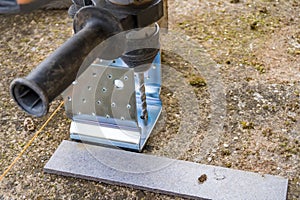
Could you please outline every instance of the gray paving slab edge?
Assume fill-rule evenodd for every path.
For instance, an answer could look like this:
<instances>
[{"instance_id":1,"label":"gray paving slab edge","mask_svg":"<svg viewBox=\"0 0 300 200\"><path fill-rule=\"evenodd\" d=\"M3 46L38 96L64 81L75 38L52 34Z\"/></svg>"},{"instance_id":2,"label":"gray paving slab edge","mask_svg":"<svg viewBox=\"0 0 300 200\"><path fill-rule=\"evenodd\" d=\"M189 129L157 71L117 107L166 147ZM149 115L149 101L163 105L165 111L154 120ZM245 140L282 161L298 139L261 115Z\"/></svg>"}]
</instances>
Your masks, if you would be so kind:
<instances>
[{"instance_id":1,"label":"gray paving slab edge","mask_svg":"<svg viewBox=\"0 0 300 200\"><path fill-rule=\"evenodd\" d=\"M64 140L44 167L45 173L50 173L96 181L147 190L160 193L184 197L199 199L211 199L250 200L269 200L285 200L287 195L288 180L278 176L266 175L214 166L207 165L144 154L115 149L69 141Z\"/></svg>"}]
</instances>

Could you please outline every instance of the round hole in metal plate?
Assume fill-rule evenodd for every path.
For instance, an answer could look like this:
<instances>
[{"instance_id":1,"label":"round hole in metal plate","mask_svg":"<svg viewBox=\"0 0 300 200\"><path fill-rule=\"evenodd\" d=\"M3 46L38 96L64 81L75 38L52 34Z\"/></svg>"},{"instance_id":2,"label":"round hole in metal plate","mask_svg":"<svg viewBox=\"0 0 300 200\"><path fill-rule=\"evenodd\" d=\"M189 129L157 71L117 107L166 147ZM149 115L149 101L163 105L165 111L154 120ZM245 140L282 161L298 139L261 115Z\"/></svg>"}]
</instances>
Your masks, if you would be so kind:
<instances>
[{"instance_id":1,"label":"round hole in metal plate","mask_svg":"<svg viewBox=\"0 0 300 200\"><path fill-rule=\"evenodd\" d=\"M118 79L116 79L115 81L114 79L114 84L117 89L123 89L124 87L124 82L122 80Z\"/></svg>"},{"instance_id":2,"label":"round hole in metal plate","mask_svg":"<svg viewBox=\"0 0 300 200\"><path fill-rule=\"evenodd\" d=\"M110 79L112 79L112 74L107 74L107 78Z\"/></svg>"}]
</instances>

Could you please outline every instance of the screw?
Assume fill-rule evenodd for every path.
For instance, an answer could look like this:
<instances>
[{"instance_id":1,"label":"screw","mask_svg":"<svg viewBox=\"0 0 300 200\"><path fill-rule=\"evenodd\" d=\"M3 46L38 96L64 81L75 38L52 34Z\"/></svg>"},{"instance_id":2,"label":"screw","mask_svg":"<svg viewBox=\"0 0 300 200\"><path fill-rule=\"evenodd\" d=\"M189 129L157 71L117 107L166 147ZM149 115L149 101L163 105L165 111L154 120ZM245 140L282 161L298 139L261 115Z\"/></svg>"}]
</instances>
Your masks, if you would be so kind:
<instances>
[{"instance_id":1,"label":"screw","mask_svg":"<svg viewBox=\"0 0 300 200\"><path fill-rule=\"evenodd\" d=\"M146 121L148 120L148 113L147 109L146 94L145 89L144 74L142 73L138 73L138 81L139 85L140 97L142 105L142 112L140 117L142 117L140 118Z\"/></svg>"}]
</instances>

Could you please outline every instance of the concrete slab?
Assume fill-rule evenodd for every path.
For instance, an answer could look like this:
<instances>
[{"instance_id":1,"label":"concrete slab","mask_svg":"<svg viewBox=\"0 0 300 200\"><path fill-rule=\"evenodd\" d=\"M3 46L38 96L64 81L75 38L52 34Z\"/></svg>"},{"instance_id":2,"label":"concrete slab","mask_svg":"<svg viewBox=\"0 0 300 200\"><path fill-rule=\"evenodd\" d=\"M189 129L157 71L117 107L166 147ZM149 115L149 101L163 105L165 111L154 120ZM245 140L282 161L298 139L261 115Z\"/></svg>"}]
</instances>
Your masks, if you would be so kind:
<instances>
[{"instance_id":1,"label":"concrete slab","mask_svg":"<svg viewBox=\"0 0 300 200\"><path fill-rule=\"evenodd\" d=\"M125 186L184 197L204 199L257 200L261 199L266 200L286 200L288 180L284 178L275 176L254 173L213 166L203 165L190 162L171 159L138 153L131 152L69 141L63 141L46 165L44 169L45 172L97 181Z\"/></svg>"}]
</instances>

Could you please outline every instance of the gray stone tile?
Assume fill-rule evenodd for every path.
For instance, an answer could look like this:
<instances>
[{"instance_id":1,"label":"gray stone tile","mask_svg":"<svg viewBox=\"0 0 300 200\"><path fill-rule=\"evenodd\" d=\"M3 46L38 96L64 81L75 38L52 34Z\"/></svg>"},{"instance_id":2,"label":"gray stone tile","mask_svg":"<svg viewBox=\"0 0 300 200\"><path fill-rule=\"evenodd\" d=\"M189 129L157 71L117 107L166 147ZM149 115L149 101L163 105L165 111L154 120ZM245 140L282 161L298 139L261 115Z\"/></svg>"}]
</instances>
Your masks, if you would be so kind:
<instances>
[{"instance_id":1,"label":"gray stone tile","mask_svg":"<svg viewBox=\"0 0 300 200\"><path fill-rule=\"evenodd\" d=\"M112 184L122 185L140 189L144 189L156 192L184 197L200 198L204 199L257 200L261 199L266 200L286 200L287 188L288 180L284 178L270 175L265 175L219 167L199 164L190 162L171 159L121 150L108 148L86 144L69 141L63 141L44 168L45 172L104 182ZM197 180L201 175L208 178L201 183Z\"/></svg>"}]
</instances>

